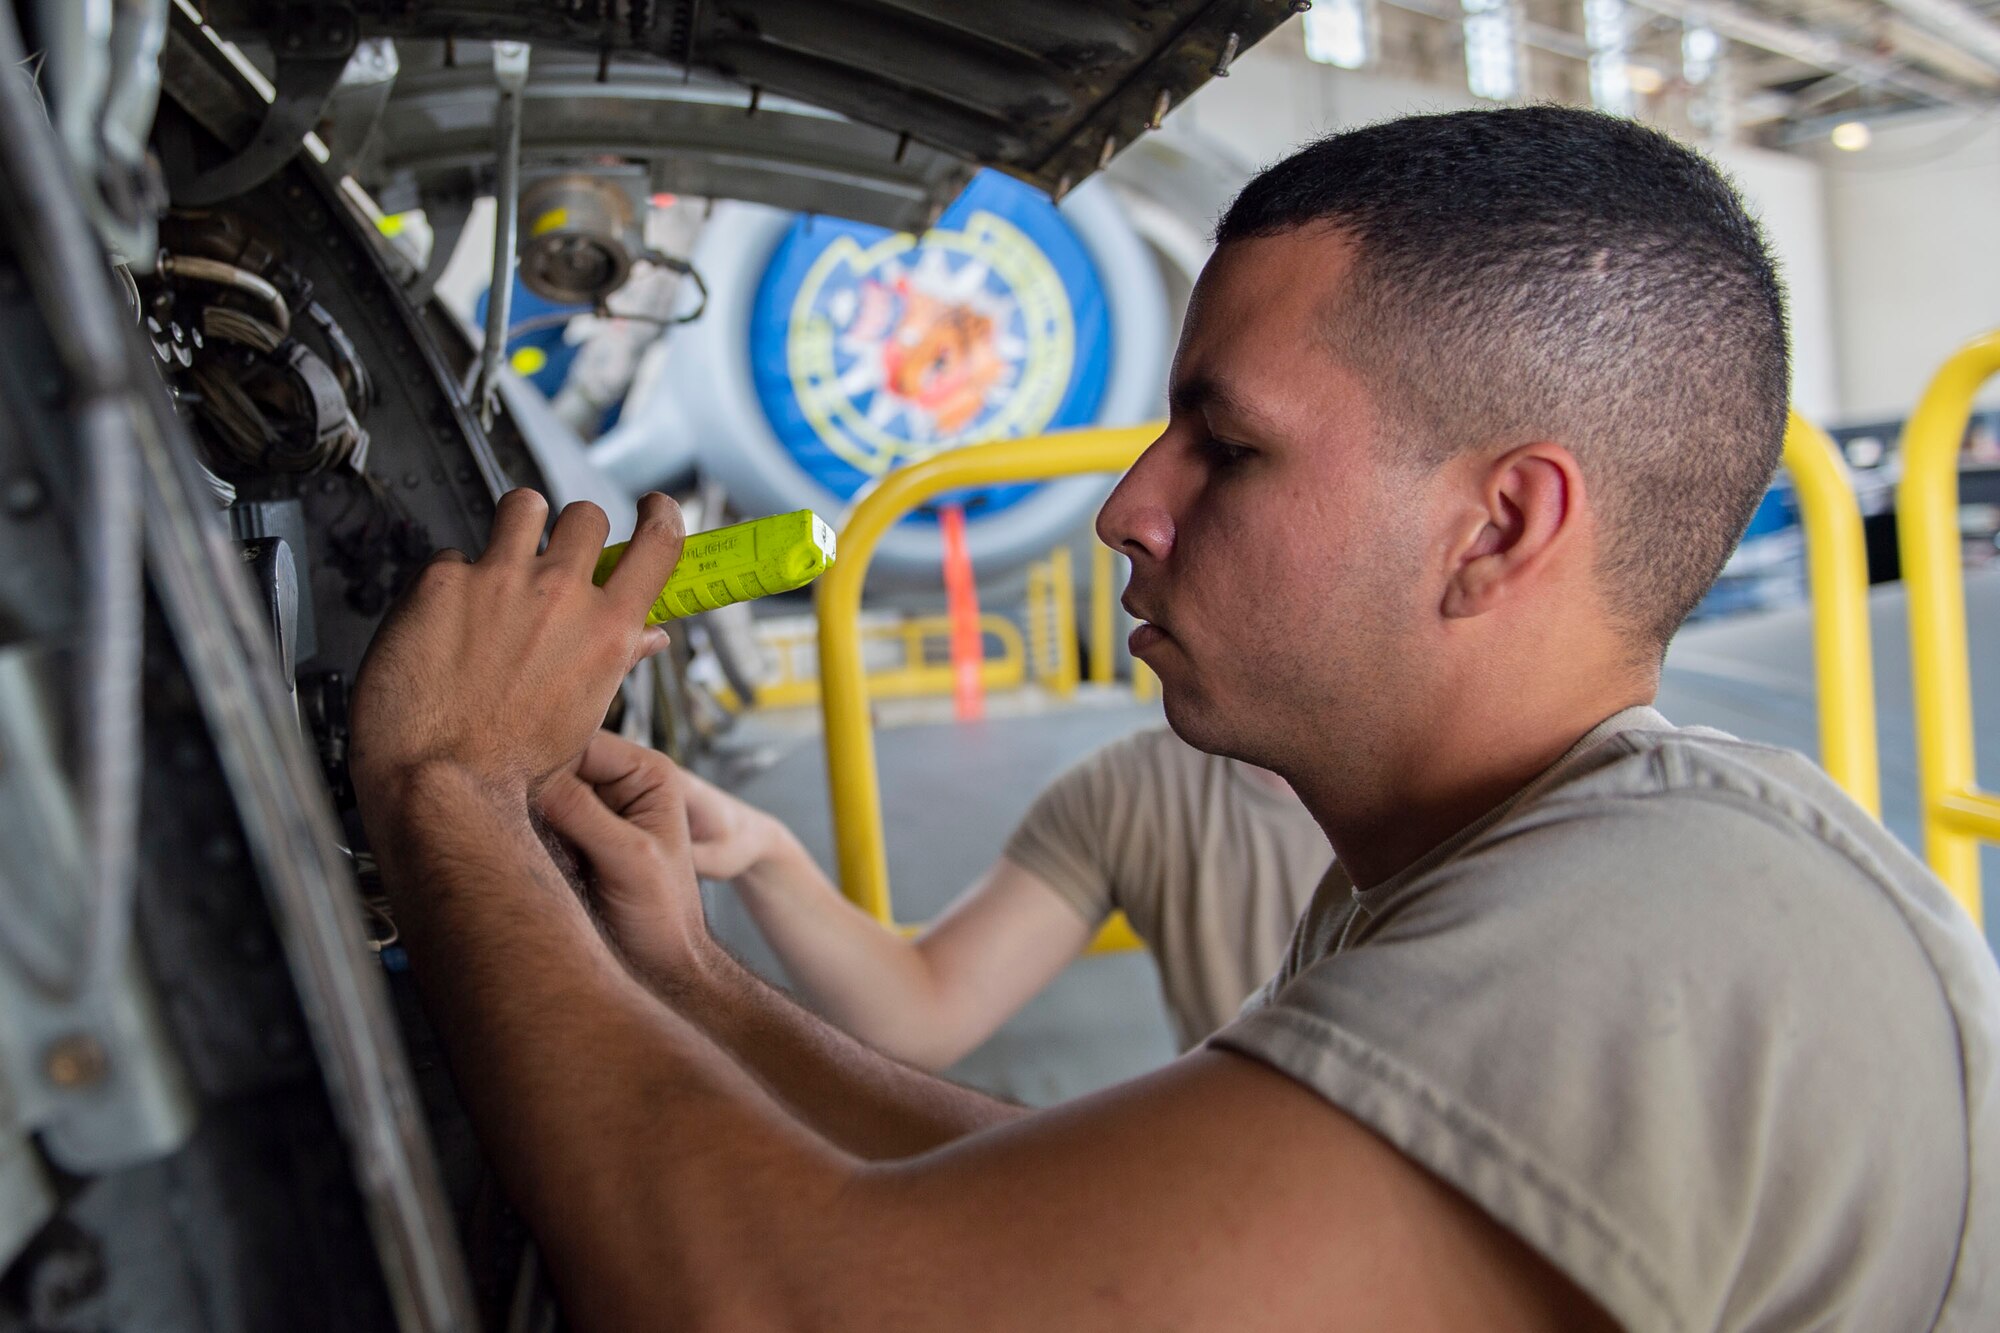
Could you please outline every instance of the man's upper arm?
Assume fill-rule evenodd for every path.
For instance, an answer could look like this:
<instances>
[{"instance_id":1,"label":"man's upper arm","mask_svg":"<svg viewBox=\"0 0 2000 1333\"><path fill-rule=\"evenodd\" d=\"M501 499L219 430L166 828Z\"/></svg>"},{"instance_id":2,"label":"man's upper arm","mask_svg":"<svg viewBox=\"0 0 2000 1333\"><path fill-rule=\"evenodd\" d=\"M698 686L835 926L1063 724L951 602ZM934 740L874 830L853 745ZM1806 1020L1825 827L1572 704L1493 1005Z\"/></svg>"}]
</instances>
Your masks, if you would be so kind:
<instances>
[{"instance_id":1,"label":"man's upper arm","mask_svg":"<svg viewBox=\"0 0 2000 1333\"><path fill-rule=\"evenodd\" d=\"M1268 1004L1217 1034L1214 1044L1282 1069L1456 1187L1634 1328L1902 1327L1945 1290L1966 1187L1962 1076L1950 1013L1890 894L1816 833L1724 788L1603 797L1579 783L1360 918L1343 952L1313 960ZM1639 780L1627 769L1605 783Z\"/></svg>"},{"instance_id":2,"label":"man's upper arm","mask_svg":"<svg viewBox=\"0 0 2000 1333\"><path fill-rule=\"evenodd\" d=\"M1157 838L1134 839L1142 830L1138 826L1139 779L1147 772L1135 750L1144 740L1143 734L1100 748L1068 768L1039 793L1004 846L1003 858L1033 874L1094 926L1119 907L1117 888L1121 875L1147 874L1144 863Z\"/></svg>"},{"instance_id":3,"label":"man's upper arm","mask_svg":"<svg viewBox=\"0 0 2000 1333\"><path fill-rule=\"evenodd\" d=\"M918 1311L934 1327L1106 1329L1593 1329L1614 1327L1571 1283L1467 1201L1326 1101L1253 1060L1202 1050L1142 1080L980 1134L908 1162L867 1168L844 1194L843 1216L824 1219L830 1236L872 1236L872 1260L846 1264L821 1296L868 1328L899 1311Z\"/></svg>"},{"instance_id":4,"label":"man's upper arm","mask_svg":"<svg viewBox=\"0 0 2000 1333\"><path fill-rule=\"evenodd\" d=\"M1089 943L1093 924L1040 876L1003 856L920 936L917 946L931 970L941 1010L947 1015L956 1053L940 1063L949 1063L987 1037L1076 958Z\"/></svg>"}]
</instances>

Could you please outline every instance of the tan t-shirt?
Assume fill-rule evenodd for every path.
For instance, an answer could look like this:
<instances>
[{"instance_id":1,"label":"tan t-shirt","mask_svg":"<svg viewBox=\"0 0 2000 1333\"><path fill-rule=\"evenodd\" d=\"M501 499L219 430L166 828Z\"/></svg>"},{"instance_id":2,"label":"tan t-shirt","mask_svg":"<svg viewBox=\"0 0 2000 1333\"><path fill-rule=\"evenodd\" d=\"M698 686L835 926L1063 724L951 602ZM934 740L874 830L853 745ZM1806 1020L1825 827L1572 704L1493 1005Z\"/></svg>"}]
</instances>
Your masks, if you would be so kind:
<instances>
[{"instance_id":1,"label":"tan t-shirt","mask_svg":"<svg viewBox=\"0 0 2000 1333\"><path fill-rule=\"evenodd\" d=\"M1245 765L1195 750L1162 726L1113 742L1078 762L1040 794L1005 848L1006 857L1046 882L1093 925L1121 909L1157 960L1165 1002L1184 1050L1235 1016L1245 998L1274 972L1296 921L1333 856L1325 836L1291 791L1263 784Z\"/></svg>"},{"instance_id":2,"label":"tan t-shirt","mask_svg":"<svg viewBox=\"0 0 2000 1333\"><path fill-rule=\"evenodd\" d=\"M2000 970L1980 933L1921 864L1800 755L1670 723L1644 707L1611 717L1526 790L1392 879L1359 892L1336 866L1308 909L1278 975L1211 1044L1263 1060L1323 1096L1456 1188L1547 1258L1631 1331L2000 1330Z\"/></svg>"}]
</instances>

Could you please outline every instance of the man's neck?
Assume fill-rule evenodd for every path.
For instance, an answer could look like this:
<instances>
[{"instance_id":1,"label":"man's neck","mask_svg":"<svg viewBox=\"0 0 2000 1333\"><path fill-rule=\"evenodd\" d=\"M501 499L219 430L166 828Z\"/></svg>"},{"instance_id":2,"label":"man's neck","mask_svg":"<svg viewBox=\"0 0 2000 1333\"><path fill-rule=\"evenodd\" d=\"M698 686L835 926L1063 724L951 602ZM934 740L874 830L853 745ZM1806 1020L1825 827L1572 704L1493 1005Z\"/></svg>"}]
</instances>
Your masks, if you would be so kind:
<instances>
[{"instance_id":1,"label":"man's neck","mask_svg":"<svg viewBox=\"0 0 2000 1333\"><path fill-rule=\"evenodd\" d=\"M1377 756L1365 774L1339 762L1289 774L1291 785L1325 831L1337 857L1356 886L1365 889L1387 881L1521 789L1557 761L1597 724L1627 707L1649 703L1654 691L1638 688L1601 692L1560 704L1502 710L1478 720L1442 713L1408 735L1392 755Z\"/></svg>"},{"instance_id":2,"label":"man's neck","mask_svg":"<svg viewBox=\"0 0 2000 1333\"><path fill-rule=\"evenodd\" d=\"M1278 794L1291 795L1293 790L1289 782L1281 775L1269 769L1257 766L1246 761L1237 761L1243 775L1258 786Z\"/></svg>"}]
</instances>

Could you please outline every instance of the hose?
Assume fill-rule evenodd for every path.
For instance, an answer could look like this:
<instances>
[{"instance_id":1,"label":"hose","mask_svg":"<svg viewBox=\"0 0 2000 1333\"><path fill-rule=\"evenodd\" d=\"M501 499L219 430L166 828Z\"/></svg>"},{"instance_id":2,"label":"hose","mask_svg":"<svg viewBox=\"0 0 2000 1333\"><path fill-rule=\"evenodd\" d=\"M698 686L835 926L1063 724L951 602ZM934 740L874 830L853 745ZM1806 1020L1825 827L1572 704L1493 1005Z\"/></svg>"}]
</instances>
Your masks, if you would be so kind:
<instances>
[{"instance_id":1,"label":"hose","mask_svg":"<svg viewBox=\"0 0 2000 1333\"><path fill-rule=\"evenodd\" d=\"M158 269L163 278L205 282L227 287L254 297L266 305L271 323L282 337L290 333L291 311L283 296L275 285L253 272L225 262L203 257L177 255L163 252L159 258Z\"/></svg>"}]
</instances>

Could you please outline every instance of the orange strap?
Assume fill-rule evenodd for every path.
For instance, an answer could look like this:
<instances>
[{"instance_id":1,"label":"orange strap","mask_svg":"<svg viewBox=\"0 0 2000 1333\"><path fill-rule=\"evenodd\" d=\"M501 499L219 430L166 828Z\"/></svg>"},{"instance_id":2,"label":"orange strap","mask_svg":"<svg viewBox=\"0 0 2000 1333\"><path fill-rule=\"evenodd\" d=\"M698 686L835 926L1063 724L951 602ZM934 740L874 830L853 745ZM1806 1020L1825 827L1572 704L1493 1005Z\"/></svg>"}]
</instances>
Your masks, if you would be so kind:
<instances>
[{"instance_id":1,"label":"orange strap","mask_svg":"<svg viewBox=\"0 0 2000 1333\"><path fill-rule=\"evenodd\" d=\"M983 644L975 579L967 545L964 509L958 504L941 505L939 515L944 552L943 570L950 627L950 655L954 676L955 716L963 722L983 718Z\"/></svg>"}]
</instances>

